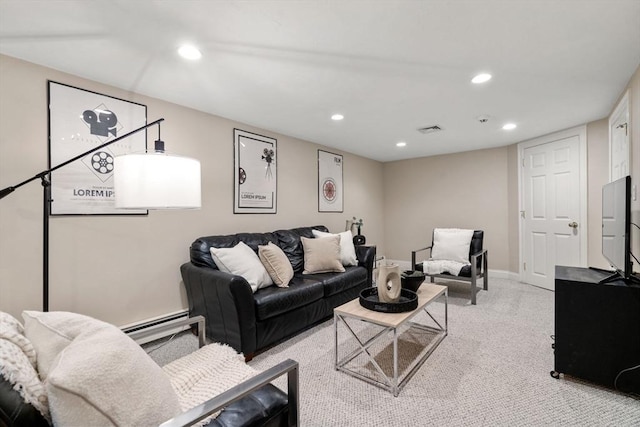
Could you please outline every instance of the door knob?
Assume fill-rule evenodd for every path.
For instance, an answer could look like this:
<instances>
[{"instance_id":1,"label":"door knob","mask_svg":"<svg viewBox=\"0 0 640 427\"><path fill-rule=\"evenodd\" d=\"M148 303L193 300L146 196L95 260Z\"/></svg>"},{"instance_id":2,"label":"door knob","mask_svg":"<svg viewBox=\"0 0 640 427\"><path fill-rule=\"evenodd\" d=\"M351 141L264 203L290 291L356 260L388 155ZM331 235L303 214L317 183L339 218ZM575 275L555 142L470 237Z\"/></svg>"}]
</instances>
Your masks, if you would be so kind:
<instances>
[{"instance_id":1,"label":"door knob","mask_svg":"<svg viewBox=\"0 0 640 427\"><path fill-rule=\"evenodd\" d=\"M569 223L568 226L575 229L576 228L578 228L578 223L574 221L574 222Z\"/></svg>"}]
</instances>

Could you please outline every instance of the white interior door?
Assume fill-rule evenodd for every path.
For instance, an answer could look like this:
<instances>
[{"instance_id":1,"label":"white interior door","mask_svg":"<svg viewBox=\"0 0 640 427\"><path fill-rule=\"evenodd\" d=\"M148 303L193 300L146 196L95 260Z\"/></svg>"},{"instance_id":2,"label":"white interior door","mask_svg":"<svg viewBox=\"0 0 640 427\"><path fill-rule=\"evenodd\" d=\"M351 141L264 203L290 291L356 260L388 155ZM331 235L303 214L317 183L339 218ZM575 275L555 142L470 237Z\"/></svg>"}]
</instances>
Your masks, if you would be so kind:
<instances>
[{"instance_id":1,"label":"white interior door","mask_svg":"<svg viewBox=\"0 0 640 427\"><path fill-rule=\"evenodd\" d=\"M522 281L553 290L554 288L554 274L556 265L581 266L583 262L583 238L586 243L586 223L583 223L582 207L581 170L581 151L583 147L580 136L575 134L554 139L538 140L539 144L528 145L521 150L522 156L521 172L522 176L521 220L522 266L521 273Z\"/></svg>"}]
</instances>

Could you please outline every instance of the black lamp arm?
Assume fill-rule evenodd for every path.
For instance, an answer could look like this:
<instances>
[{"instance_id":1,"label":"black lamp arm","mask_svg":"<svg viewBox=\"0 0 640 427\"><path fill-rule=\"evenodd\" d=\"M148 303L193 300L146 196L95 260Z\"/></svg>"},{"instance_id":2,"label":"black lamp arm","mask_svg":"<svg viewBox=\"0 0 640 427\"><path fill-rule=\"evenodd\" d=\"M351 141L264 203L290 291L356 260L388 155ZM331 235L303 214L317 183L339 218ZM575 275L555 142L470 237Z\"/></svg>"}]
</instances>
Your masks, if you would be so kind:
<instances>
[{"instance_id":1,"label":"black lamp arm","mask_svg":"<svg viewBox=\"0 0 640 427\"><path fill-rule=\"evenodd\" d=\"M30 178L15 185L7 187L1 190L0 191L0 200L11 193L16 189L36 179L41 179L52 172L62 167L98 150L130 136L136 133L155 125L159 125L165 118L161 118L151 123L147 124L107 142L97 147L91 149L51 168L41 172Z\"/></svg>"}]
</instances>

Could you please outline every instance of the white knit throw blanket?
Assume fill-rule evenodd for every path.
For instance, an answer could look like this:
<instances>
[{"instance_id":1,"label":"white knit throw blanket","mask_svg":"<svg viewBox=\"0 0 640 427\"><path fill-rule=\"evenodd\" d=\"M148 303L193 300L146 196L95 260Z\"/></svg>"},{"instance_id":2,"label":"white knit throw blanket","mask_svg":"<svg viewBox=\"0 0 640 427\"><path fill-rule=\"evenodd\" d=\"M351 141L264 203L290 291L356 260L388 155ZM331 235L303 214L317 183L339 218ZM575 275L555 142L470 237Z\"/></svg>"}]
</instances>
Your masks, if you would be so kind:
<instances>
[{"instance_id":1,"label":"white knit throw blanket","mask_svg":"<svg viewBox=\"0 0 640 427\"><path fill-rule=\"evenodd\" d=\"M163 369L170 379L172 385L178 397L182 410L186 411L218 395L236 385L254 376L260 372L245 364L244 357L229 346L215 343L207 345L192 353L164 366ZM217 416L219 412L196 424L202 426Z\"/></svg>"},{"instance_id":2,"label":"white knit throw blanket","mask_svg":"<svg viewBox=\"0 0 640 427\"><path fill-rule=\"evenodd\" d=\"M423 269L425 273L430 274L440 274L446 272L452 275L457 276L465 265L470 265L470 263L463 263L454 261L446 260L425 260L423 263Z\"/></svg>"},{"instance_id":3,"label":"white knit throw blanket","mask_svg":"<svg viewBox=\"0 0 640 427\"><path fill-rule=\"evenodd\" d=\"M7 313L0 312L0 375L6 380L13 385L14 390L18 391L23 400L36 408L45 418L50 419L48 401L45 386L40 380L35 368L36 354L31 342L22 334L23 328L20 323Z\"/></svg>"}]
</instances>

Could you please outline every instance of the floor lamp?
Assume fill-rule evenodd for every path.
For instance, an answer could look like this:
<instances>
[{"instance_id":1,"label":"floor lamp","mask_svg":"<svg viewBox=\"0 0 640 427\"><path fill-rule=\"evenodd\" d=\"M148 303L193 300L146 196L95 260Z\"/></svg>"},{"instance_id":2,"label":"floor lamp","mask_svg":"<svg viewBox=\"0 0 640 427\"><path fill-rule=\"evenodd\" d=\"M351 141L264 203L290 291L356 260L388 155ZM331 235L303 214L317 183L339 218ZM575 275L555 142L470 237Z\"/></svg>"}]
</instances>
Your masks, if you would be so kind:
<instances>
[{"instance_id":1,"label":"floor lamp","mask_svg":"<svg viewBox=\"0 0 640 427\"><path fill-rule=\"evenodd\" d=\"M155 142L154 150L149 150L143 153L133 153L117 156L114 160L114 187L116 208L127 209L180 209L199 208L201 204L200 162L194 159L167 154L164 150L164 143L160 138L160 123L165 120L161 118L153 122L145 125L72 158L49 169L43 171L24 181L0 190L0 200L28 182L40 179L43 187L43 311L49 311L49 224L51 196L50 173L61 168L96 151L153 126L158 126L158 138Z\"/></svg>"}]
</instances>

